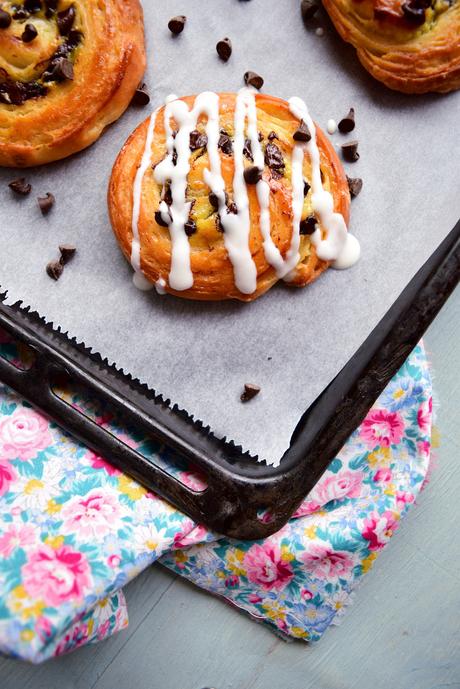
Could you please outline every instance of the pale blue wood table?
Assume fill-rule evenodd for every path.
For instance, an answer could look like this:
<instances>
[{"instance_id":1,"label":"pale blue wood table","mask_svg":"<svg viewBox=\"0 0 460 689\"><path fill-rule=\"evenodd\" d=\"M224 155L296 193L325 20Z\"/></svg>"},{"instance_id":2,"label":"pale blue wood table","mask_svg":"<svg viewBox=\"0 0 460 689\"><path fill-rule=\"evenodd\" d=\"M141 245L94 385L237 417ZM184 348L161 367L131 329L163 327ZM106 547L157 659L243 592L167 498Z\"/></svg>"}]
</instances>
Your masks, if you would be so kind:
<instances>
[{"instance_id":1,"label":"pale blue wood table","mask_svg":"<svg viewBox=\"0 0 460 689\"><path fill-rule=\"evenodd\" d=\"M459 526L460 484L460 290L457 290L426 336L426 344L435 370L435 385L440 404L437 420L443 442L438 453L438 467L429 486L356 595L356 600L340 627L330 629L319 644L311 646L298 642L287 643L218 600L203 593L158 566L142 574L126 588L130 618L130 628L107 641L38 667L8 660L0 660L0 689L200 689L205 686L220 689L445 689L460 689L460 547Z\"/></svg>"}]
</instances>

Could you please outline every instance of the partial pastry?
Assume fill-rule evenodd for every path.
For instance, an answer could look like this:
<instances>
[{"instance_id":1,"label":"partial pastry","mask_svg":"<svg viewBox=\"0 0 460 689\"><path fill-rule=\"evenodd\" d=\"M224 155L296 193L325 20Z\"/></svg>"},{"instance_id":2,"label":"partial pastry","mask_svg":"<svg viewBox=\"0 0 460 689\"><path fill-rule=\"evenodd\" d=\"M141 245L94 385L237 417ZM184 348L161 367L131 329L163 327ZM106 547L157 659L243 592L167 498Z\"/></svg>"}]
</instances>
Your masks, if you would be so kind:
<instances>
[{"instance_id":1,"label":"partial pastry","mask_svg":"<svg viewBox=\"0 0 460 689\"><path fill-rule=\"evenodd\" d=\"M0 11L0 165L18 167L38 165L66 157L92 144L101 134L106 126L116 120L130 103L145 69L145 56L142 9L138 0L25 0L21 2L2 1Z\"/></svg>"},{"instance_id":2,"label":"partial pastry","mask_svg":"<svg viewBox=\"0 0 460 689\"><path fill-rule=\"evenodd\" d=\"M353 45L362 64L374 77L392 89L407 93L446 92L460 88L460 0L323 0L323 4L342 38Z\"/></svg>"},{"instance_id":3,"label":"partial pastry","mask_svg":"<svg viewBox=\"0 0 460 689\"><path fill-rule=\"evenodd\" d=\"M347 233L350 199L346 176L334 149L318 126L312 120L304 102L294 97L289 102L245 88L237 94L207 92L183 98L169 97L165 105L139 126L127 140L114 165L108 191L109 212L114 232L126 257L134 267L136 286L156 285L158 291L192 299L208 300L235 299L250 301L261 295L282 278L289 285L301 287L313 281L333 262L342 268L357 259L359 252L357 241Z\"/></svg>"}]
</instances>

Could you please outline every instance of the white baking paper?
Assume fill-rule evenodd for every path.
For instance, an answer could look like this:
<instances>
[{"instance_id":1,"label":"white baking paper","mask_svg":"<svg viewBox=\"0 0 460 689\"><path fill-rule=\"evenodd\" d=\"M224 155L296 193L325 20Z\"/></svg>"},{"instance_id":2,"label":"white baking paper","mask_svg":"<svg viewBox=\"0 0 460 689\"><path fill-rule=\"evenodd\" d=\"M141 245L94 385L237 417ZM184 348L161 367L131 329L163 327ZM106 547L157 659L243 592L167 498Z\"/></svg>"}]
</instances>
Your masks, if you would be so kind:
<instances>
[{"instance_id":1,"label":"white baking paper","mask_svg":"<svg viewBox=\"0 0 460 689\"><path fill-rule=\"evenodd\" d=\"M235 91L243 85L243 73L250 68L265 77L264 92L287 98L295 94L305 99L314 118L324 129L329 118L340 119L352 105L356 111L356 131L346 137L337 133L331 138L336 146L351 138L359 138L360 161L346 165L347 174L364 178L363 192L352 204L351 229L362 245L362 259L353 269L344 272L328 271L313 285L299 291L280 285L254 303L198 303L136 291L131 282L131 269L122 256L112 234L107 215L106 190L112 164L126 137L151 110L132 107L93 147L63 162L26 172L34 190L28 198L15 198L6 185L18 171L0 170L0 286L9 290L9 304L20 299L113 361L209 424L216 434L231 438L254 454L275 464L285 451L301 414L348 360L408 282L449 231L460 215L459 150L460 94L410 96L393 93L367 75L358 62L353 49L343 43L323 14L307 30L300 19L299 0L207 0L144 0L149 67L146 79L156 108L171 91L181 96L206 90ZM75 243L79 252L56 284L45 274L45 266L63 242ZM233 42L233 55L226 65L217 58L215 43L227 35ZM49 191L56 195L56 207L44 219L34 198ZM187 24L182 35L173 38L167 28L168 18L177 14L187 14ZM245 405L238 399L245 382L261 385L262 393ZM316 36L314 28L324 26L324 36Z\"/></svg>"}]
</instances>

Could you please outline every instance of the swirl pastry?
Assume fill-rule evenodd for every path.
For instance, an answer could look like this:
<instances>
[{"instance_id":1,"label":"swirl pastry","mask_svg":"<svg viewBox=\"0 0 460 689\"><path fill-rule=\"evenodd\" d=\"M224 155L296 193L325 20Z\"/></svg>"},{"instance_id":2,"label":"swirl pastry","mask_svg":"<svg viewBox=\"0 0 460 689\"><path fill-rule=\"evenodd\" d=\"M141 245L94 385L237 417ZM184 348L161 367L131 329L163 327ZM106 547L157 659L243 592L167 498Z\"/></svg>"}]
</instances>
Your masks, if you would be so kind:
<instances>
[{"instance_id":1,"label":"swirl pastry","mask_svg":"<svg viewBox=\"0 0 460 689\"><path fill-rule=\"evenodd\" d=\"M392 89L408 93L447 92L460 88L460 0L323 0L324 6L341 36L356 48L358 57L365 68L376 78Z\"/></svg>"},{"instance_id":2,"label":"swirl pastry","mask_svg":"<svg viewBox=\"0 0 460 689\"><path fill-rule=\"evenodd\" d=\"M132 133L116 160L109 185L108 200L112 226L123 251L135 270L135 284L142 286L142 275L159 290L192 299L215 300L232 298L251 301L265 292L281 278L291 285L304 286L314 280L334 261L344 265L357 250L357 242L346 232L350 198L345 174L334 150L323 133L313 122L303 101L295 97L288 102L244 88L237 94L205 92L195 97L169 97L166 103Z\"/></svg>"},{"instance_id":3,"label":"swirl pastry","mask_svg":"<svg viewBox=\"0 0 460 689\"><path fill-rule=\"evenodd\" d=\"M22 167L42 164L68 156L88 146L98 138L106 126L117 119L129 104L145 69L145 58L142 11L138 0L25 0L16 2L2 1L0 12L0 165Z\"/></svg>"}]
</instances>

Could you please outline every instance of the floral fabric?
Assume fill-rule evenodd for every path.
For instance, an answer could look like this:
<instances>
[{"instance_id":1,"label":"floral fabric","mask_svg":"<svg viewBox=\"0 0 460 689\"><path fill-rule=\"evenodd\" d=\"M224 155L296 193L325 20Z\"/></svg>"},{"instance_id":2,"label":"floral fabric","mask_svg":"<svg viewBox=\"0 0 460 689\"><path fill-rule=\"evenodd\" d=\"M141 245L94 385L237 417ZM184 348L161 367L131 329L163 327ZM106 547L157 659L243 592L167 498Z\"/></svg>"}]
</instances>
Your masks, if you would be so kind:
<instances>
[{"instance_id":1,"label":"floral fabric","mask_svg":"<svg viewBox=\"0 0 460 689\"><path fill-rule=\"evenodd\" d=\"M416 348L287 525L275 535L259 542L240 542L215 535L164 502L50 423L8 388L0 384L0 652L36 662L108 636L127 625L126 605L120 588L155 560L265 622L294 637L315 641L341 615L356 585L391 538L422 486L429 465L431 426L431 383L423 346ZM69 403L85 407L85 412L155 461L168 465L178 478L199 490L204 484L177 456L124 426L96 403L86 404L76 391L66 392ZM18 350L4 338L0 354L18 364Z\"/></svg>"}]
</instances>

